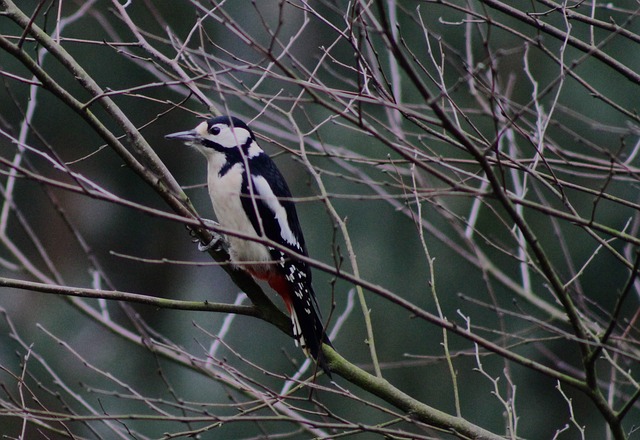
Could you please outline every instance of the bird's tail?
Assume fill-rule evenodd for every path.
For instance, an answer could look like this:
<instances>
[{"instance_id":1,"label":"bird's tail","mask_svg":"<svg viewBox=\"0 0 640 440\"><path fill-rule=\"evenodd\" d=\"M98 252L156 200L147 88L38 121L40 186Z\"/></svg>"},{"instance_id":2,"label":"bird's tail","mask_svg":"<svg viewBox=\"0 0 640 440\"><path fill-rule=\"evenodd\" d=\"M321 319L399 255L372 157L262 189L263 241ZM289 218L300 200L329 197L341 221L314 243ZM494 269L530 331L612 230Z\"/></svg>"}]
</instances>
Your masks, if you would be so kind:
<instances>
[{"instance_id":1,"label":"bird's tail","mask_svg":"<svg viewBox=\"0 0 640 440\"><path fill-rule=\"evenodd\" d=\"M311 307L303 301L296 301L297 297L294 293L290 310L294 337L297 345L299 345L307 356L311 356L330 378L331 376L330 372L322 347L323 343L333 347L331 342L325 331L324 324L315 304Z\"/></svg>"},{"instance_id":2,"label":"bird's tail","mask_svg":"<svg viewBox=\"0 0 640 440\"><path fill-rule=\"evenodd\" d=\"M324 325L316 301L314 292L310 283L292 276L270 278L268 281L270 285L283 299L291 317L293 334L297 345L301 347L306 356L311 356L330 378L330 371L322 349L322 343L333 346L325 330Z\"/></svg>"}]
</instances>

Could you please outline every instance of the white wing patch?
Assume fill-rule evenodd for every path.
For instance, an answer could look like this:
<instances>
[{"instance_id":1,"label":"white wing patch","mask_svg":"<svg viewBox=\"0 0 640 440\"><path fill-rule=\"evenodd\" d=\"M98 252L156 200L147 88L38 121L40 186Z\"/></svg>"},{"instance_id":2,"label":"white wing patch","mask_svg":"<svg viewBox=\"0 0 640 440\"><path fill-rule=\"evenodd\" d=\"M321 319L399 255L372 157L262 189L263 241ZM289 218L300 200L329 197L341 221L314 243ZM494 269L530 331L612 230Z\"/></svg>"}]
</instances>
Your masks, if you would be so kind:
<instances>
[{"instance_id":1,"label":"white wing patch","mask_svg":"<svg viewBox=\"0 0 640 440\"><path fill-rule=\"evenodd\" d=\"M298 242L289 225L287 214L285 209L275 195L264 177L252 175L251 177L254 185L258 193L257 195L270 209L273 213L280 227L281 238L290 245L300 248L300 244Z\"/></svg>"}]
</instances>

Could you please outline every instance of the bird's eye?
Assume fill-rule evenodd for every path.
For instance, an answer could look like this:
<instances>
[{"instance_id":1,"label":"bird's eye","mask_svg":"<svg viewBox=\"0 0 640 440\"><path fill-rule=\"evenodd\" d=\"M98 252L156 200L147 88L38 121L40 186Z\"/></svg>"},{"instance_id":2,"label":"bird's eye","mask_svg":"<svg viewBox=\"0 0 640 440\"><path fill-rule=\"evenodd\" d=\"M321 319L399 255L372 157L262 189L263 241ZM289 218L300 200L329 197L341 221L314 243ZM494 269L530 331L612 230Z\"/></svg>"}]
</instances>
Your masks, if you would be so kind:
<instances>
[{"instance_id":1,"label":"bird's eye","mask_svg":"<svg viewBox=\"0 0 640 440\"><path fill-rule=\"evenodd\" d=\"M221 130L220 127L216 126L214 126L209 130L212 135L217 135L219 134Z\"/></svg>"}]
</instances>

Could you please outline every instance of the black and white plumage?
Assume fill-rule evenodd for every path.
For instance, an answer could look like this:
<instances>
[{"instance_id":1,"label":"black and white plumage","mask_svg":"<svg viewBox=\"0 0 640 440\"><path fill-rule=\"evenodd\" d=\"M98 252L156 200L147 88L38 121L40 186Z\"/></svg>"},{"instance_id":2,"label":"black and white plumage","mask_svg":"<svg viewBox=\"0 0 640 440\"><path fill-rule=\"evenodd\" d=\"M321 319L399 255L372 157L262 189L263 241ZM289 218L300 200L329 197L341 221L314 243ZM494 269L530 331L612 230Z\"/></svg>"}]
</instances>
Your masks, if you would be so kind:
<instances>
[{"instance_id":1,"label":"black and white plumage","mask_svg":"<svg viewBox=\"0 0 640 440\"><path fill-rule=\"evenodd\" d=\"M179 139L194 147L206 157L208 165L208 189L215 213L221 225L246 237L266 238L298 254L307 256L307 250L295 207L287 183L273 161L258 145L251 129L242 121L234 117L221 116L202 122L193 130L170 134L166 138ZM266 281L282 297L291 316L294 336L306 354L312 356L324 370L329 372L321 350L322 343L331 344L325 332L312 286L312 276L309 266L304 262L278 249L252 240L229 235L227 239L232 263L238 268L245 270L255 278Z\"/></svg>"}]
</instances>

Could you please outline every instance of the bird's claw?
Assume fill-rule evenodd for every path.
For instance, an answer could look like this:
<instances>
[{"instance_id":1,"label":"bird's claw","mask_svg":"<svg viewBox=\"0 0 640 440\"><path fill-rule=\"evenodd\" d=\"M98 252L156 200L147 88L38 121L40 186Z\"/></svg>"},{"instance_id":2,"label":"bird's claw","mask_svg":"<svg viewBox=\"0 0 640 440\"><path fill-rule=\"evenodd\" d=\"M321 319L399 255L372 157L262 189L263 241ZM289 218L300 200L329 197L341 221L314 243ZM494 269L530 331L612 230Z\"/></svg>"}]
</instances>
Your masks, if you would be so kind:
<instances>
[{"instance_id":1,"label":"bird's claw","mask_svg":"<svg viewBox=\"0 0 640 440\"><path fill-rule=\"evenodd\" d=\"M217 235L215 235L209 243L205 244L198 240L194 240L198 242L198 250L201 252L206 252L213 248L217 250L221 237Z\"/></svg>"},{"instance_id":2,"label":"bird's claw","mask_svg":"<svg viewBox=\"0 0 640 440\"><path fill-rule=\"evenodd\" d=\"M197 244L197 247L200 252L206 252L212 249L217 251L225 249L225 242L222 236L214 233L213 237L209 243L203 243L199 237L198 239L198 234L196 230L191 227L187 225L186 227L189 233L192 238L192 242Z\"/></svg>"},{"instance_id":3,"label":"bird's claw","mask_svg":"<svg viewBox=\"0 0 640 440\"><path fill-rule=\"evenodd\" d=\"M205 244L199 241L198 244L198 250L202 252L206 252L212 249L217 252L223 251L228 253L229 252L228 248L228 244L223 236L217 234L213 234L213 238L209 243Z\"/></svg>"},{"instance_id":4,"label":"bird's claw","mask_svg":"<svg viewBox=\"0 0 640 440\"><path fill-rule=\"evenodd\" d=\"M184 225L192 239L193 242L199 241L197 238L197 234L196 230L189 225Z\"/></svg>"}]
</instances>

